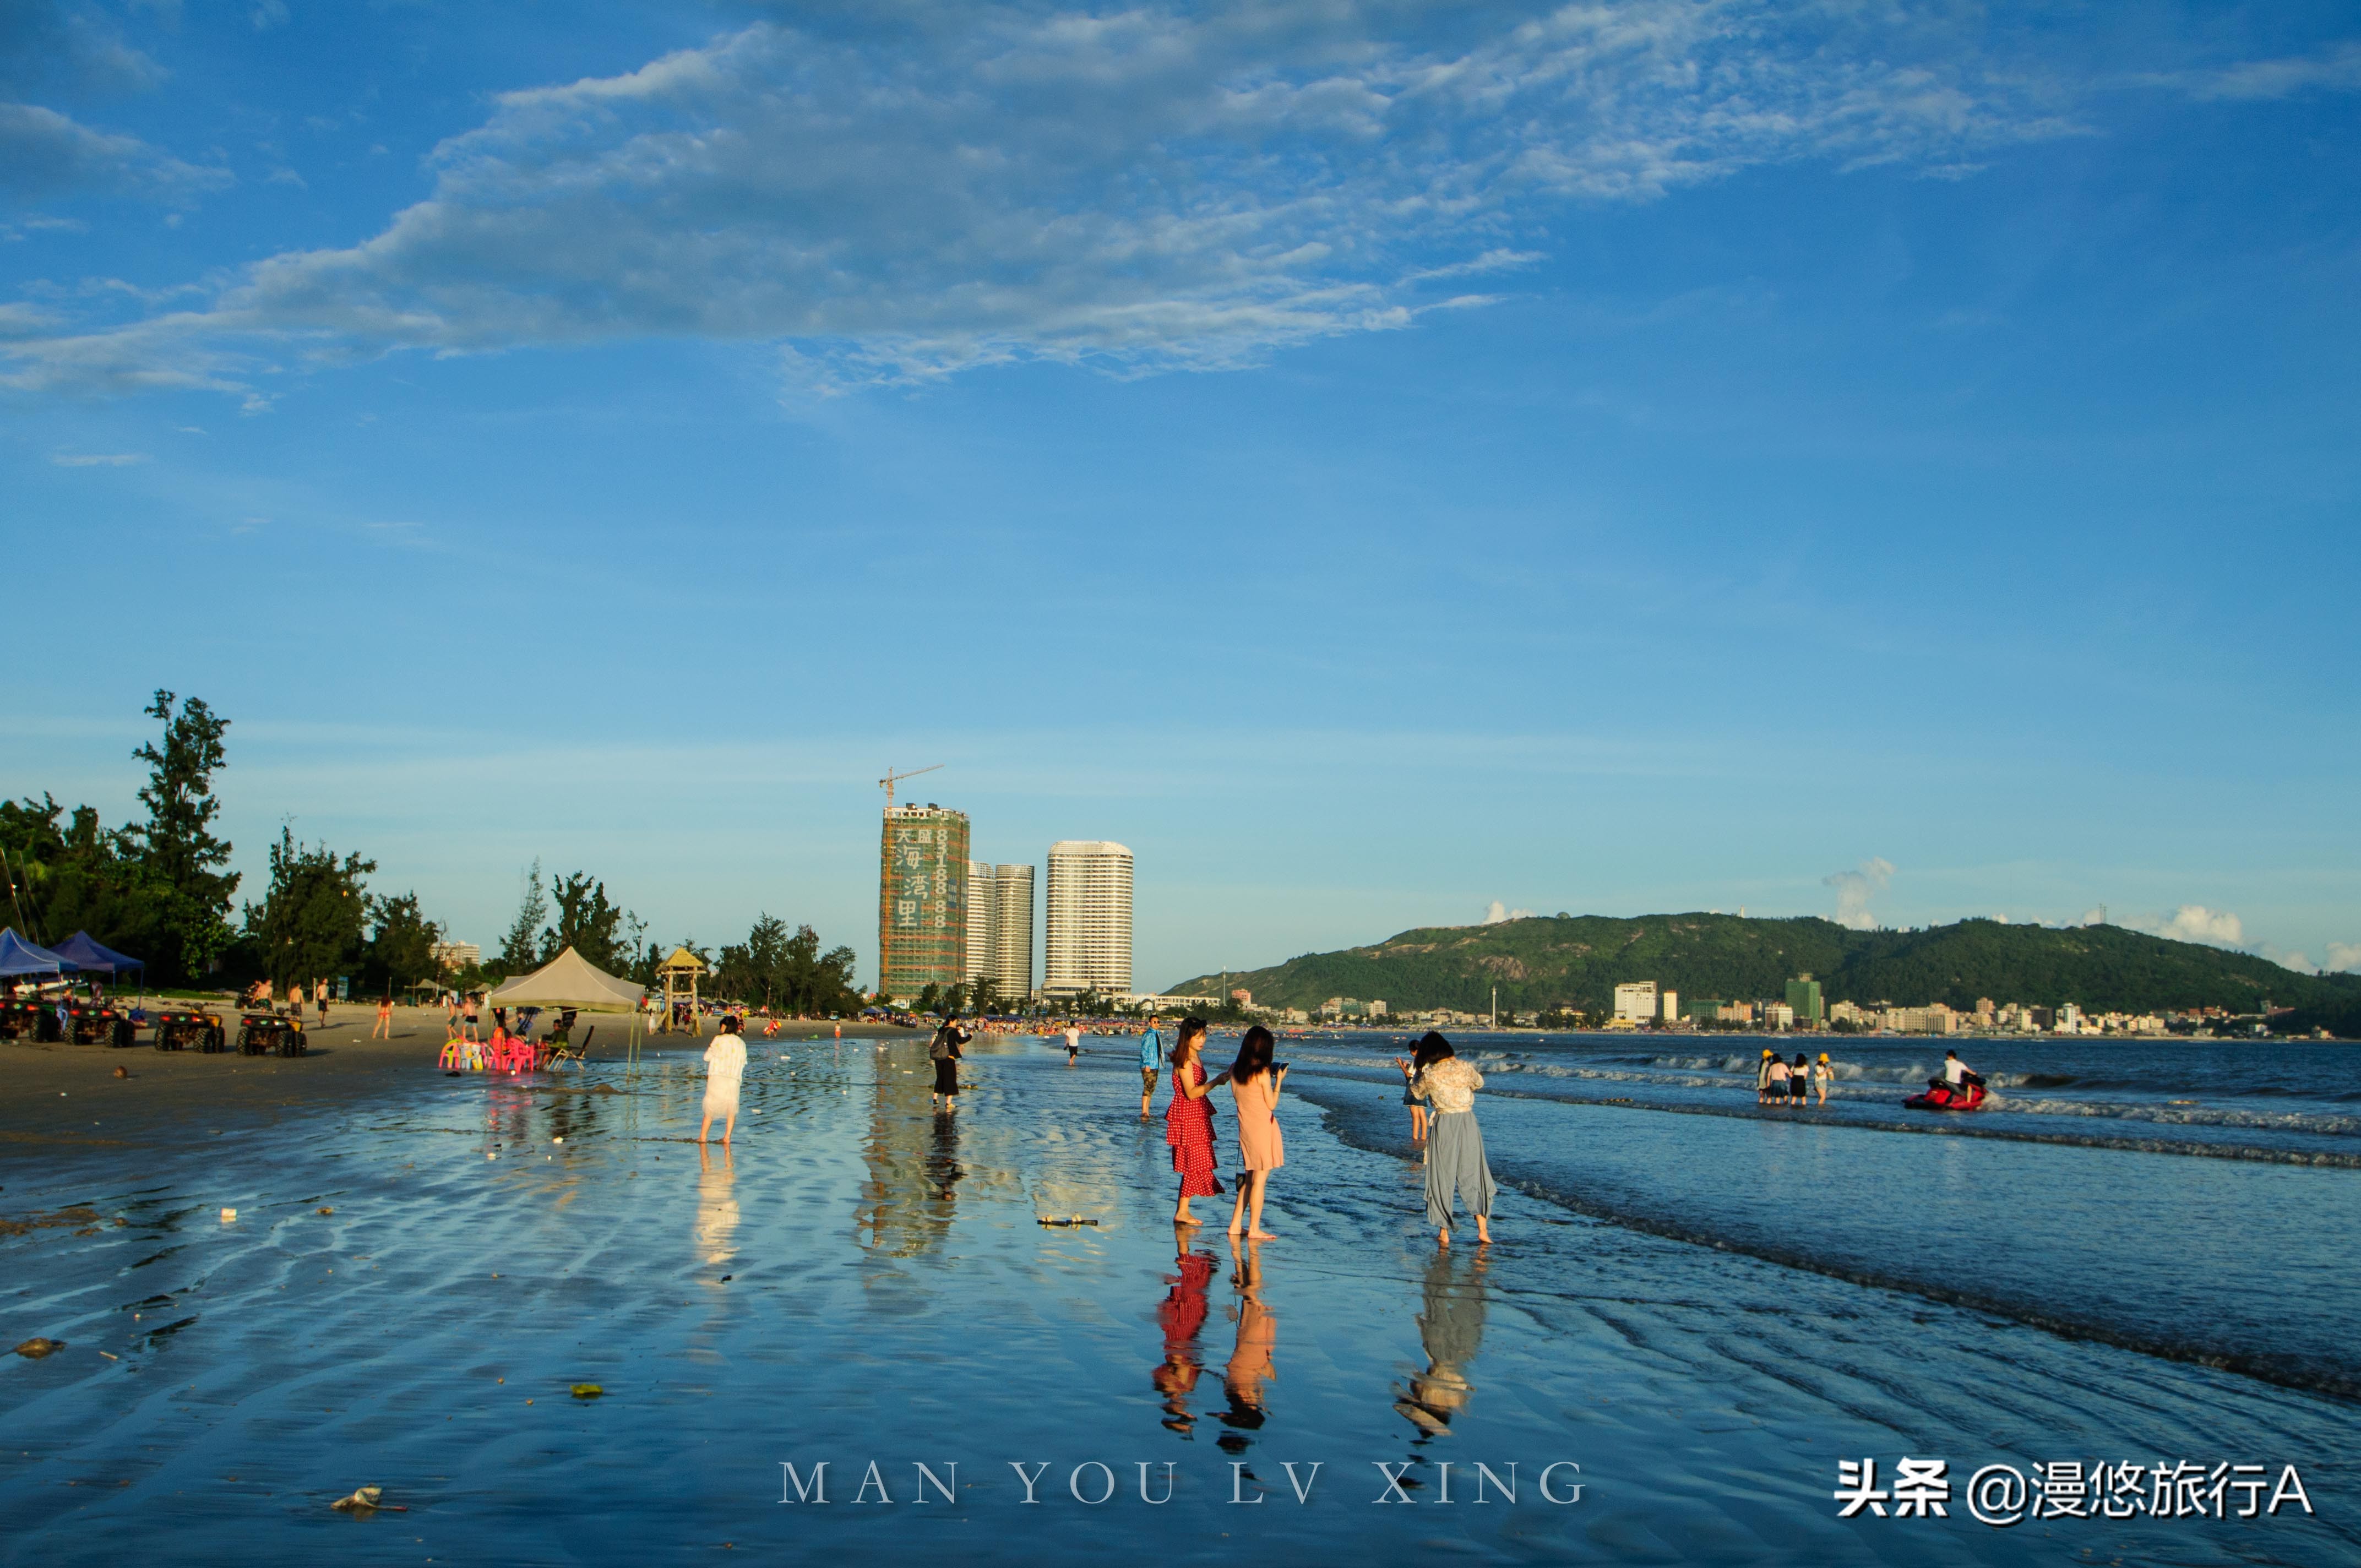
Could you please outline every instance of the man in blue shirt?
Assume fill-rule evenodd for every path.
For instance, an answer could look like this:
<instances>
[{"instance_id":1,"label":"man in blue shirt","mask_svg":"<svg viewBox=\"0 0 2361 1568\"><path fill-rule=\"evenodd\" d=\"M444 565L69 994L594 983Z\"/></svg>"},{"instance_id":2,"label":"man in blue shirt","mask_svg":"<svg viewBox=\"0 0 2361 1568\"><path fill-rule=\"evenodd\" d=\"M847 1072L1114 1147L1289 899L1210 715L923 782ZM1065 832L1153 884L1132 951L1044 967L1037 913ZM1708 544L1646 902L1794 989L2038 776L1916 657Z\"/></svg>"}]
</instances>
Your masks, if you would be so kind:
<instances>
[{"instance_id":1,"label":"man in blue shirt","mask_svg":"<svg viewBox=\"0 0 2361 1568\"><path fill-rule=\"evenodd\" d=\"M1151 1014L1148 1027L1141 1038L1140 1064L1143 1085L1140 1105L1140 1117L1144 1120L1149 1119L1151 1100L1158 1084L1163 1056L1163 1043L1157 1026L1160 1020L1158 1015Z\"/></svg>"}]
</instances>

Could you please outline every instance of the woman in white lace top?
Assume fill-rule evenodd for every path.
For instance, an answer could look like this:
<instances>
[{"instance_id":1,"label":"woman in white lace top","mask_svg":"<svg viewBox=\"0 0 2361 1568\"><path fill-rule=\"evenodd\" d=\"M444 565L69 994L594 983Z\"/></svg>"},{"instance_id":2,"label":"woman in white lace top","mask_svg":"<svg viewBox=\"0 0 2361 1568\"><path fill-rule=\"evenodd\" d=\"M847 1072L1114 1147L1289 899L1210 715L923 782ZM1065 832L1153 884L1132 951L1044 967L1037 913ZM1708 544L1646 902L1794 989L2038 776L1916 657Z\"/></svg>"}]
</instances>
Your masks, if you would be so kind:
<instances>
[{"instance_id":1,"label":"woman in white lace top","mask_svg":"<svg viewBox=\"0 0 2361 1568\"><path fill-rule=\"evenodd\" d=\"M1429 1223L1437 1227L1440 1244L1448 1247L1455 1199L1463 1199L1474 1216L1481 1243L1489 1244L1488 1217L1497 1189L1487 1163L1481 1133L1472 1109L1474 1095L1484 1084L1480 1071L1456 1057L1453 1047L1439 1033L1430 1032L1420 1041L1414 1055L1413 1091L1432 1106L1425 1186Z\"/></svg>"}]
</instances>

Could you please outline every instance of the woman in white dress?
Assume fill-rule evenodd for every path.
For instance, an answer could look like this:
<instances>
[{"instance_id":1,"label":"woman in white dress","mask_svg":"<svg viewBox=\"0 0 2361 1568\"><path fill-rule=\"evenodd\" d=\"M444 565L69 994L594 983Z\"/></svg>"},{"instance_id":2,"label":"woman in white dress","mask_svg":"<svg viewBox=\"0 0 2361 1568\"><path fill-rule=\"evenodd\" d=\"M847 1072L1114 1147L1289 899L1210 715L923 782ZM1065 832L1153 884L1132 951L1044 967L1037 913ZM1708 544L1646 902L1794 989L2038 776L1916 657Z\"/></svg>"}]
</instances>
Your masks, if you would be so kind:
<instances>
[{"instance_id":1,"label":"woman in white dress","mask_svg":"<svg viewBox=\"0 0 2361 1568\"><path fill-rule=\"evenodd\" d=\"M702 1146L707 1140L711 1123L719 1113L725 1119L724 1145L730 1145L739 1109L741 1084L746 1062L746 1049L735 1017L724 1018L721 1030L706 1049L707 1078L703 1106L703 1117L697 1140Z\"/></svg>"}]
</instances>

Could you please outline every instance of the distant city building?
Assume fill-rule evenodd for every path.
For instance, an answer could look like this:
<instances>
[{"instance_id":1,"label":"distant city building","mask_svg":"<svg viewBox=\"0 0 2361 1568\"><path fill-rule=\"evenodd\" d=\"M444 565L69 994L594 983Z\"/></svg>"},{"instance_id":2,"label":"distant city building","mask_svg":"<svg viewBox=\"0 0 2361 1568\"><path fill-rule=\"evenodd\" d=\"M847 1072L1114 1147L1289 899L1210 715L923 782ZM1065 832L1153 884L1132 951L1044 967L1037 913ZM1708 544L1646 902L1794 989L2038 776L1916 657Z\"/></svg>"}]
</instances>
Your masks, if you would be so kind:
<instances>
[{"instance_id":1,"label":"distant city building","mask_svg":"<svg viewBox=\"0 0 2361 1568\"><path fill-rule=\"evenodd\" d=\"M2064 1034L2079 1034L2081 1030L2081 1015L2078 1005L2069 1002L2056 1010L2055 1032Z\"/></svg>"},{"instance_id":2,"label":"distant city building","mask_svg":"<svg viewBox=\"0 0 2361 1568\"><path fill-rule=\"evenodd\" d=\"M968 889L965 963L961 982L971 984L986 976L992 969L994 945L994 905L988 892L994 868L987 862L970 861L967 864L967 885Z\"/></svg>"},{"instance_id":3,"label":"distant city building","mask_svg":"<svg viewBox=\"0 0 2361 1568\"><path fill-rule=\"evenodd\" d=\"M1784 1030L1794 1026L1795 1015L1793 1008L1782 1003L1766 1004L1763 1010L1763 1023L1774 1029Z\"/></svg>"},{"instance_id":4,"label":"distant city building","mask_svg":"<svg viewBox=\"0 0 2361 1568\"><path fill-rule=\"evenodd\" d=\"M1827 1014L1830 1023L1847 1023L1857 1026L1874 1022L1872 1016L1856 1004L1849 1001L1839 1001L1830 1006Z\"/></svg>"},{"instance_id":5,"label":"distant city building","mask_svg":"<svg viewBox=\"0 0 2361 1568\"><path fill-rule=\"evenodd\" d=\"M1741 1024L1752 1024L1755 1018L1755 1008L1753 1003L1741 1001L1731 1003L1721 1007L1718 1014L1718 1022Z\"/></svg>"},{"instance_id":6,"label":"distant city building","mask_svg":"<svg viewBox=\"0 0 2361 1568\"><path fill-rule=\"evenodd\" d=\"M1251 992L1246 988L1233 989L1230 993L1231 999L1242 1009L1251 1009L1254 1004Z\"/></svg>"},{"instance_id":7,"label":"distant city building","mask_svg":"<svg viewBox=\"0 0 2361 1568\"><path fill-rule=\"evenodd\" d=\"M906 1001L916 999L928 985L943 988L964 983L968 977L968 887L970 822L967 814L931 804L894 806L884 816L881 843L881 880L879 916L880 990L888 996Z\"/></svg>"},{"instance_id":8,"label":"distant city building","mask_svg":"<svg viewBox=\"0 0 2361 1568\"><path fill-rule=\"evenodd\" d=\"M1718 999L1690 998L1682 1002L1680 1011L1682 1016L1695 1020L1708 1022L1719 1021L1725 1003Z\"/></svg>"},{"instance_id":9,"label":"distant city building","mask_svg":"<svg viewBox=\"0 0 2361 1568\"><path fill-rule=\"evenodd\" d=\"M1388 1003L1382 999L1369 1001L1366 1011L1370 1017L1386 1017L1389 1012Z\"/></svg>"},{"instance_id":10,"label":"distant city building","mask_svg":"<svg viewBox=\"0 0 2361 1568\"><path fill-rule=\"evenodd\" d=\"M1013 1002L1029 998L1033 990L1033 949L1035 868L1029 864L995 864L990 868L989 897L986 901L990 909L990 961L985 970L996 996Z\"/></svg>"},{"instance_id":11,"label":"distant city building","mask_svg":"<svg viewBox=\"0 0 2361 1568\"><path fill-rule=\"evenodd\" d=\"M1122 844L1104 841L1061 841L1050 846L1047 883L1043 993L1052 995L1074 995L1094 991L1120 995L1131 992L1134 865L1132 852Z\"/></svg>"},{"instance_id":12,"label":"distant city building","mask_svg":"<svg viewBox=\"0 0 2361 1568\"><path fill-rule=\"evenodd\" d=\"M1816 1028L1822 1025L1824 1018L1820 983L1808 972L1787 981L1785 987L1785 1003L1792 1011L1798 1026Z\"/></svg>"},{"instance_id":13,"label":"distant city building","mask_svg":"<svg viewBox=\"0 0 2361 1568\"><path fill-rule=\"evenodd\" d=\"M1618 984L1614 993L1616 1019L1634 1024L1653 1021L1658 1016L1657 984L1653 981Z\"/></svg>"},{"instance_id":14,"label":"distant city building","mask_svg":"<svg viewBox=\"0 0 2361 1568\"><path fill-rule=\"evenodd\" d=\"M1660 1007L1659 1015L1660 1021L1667 1023L1678 1022L1680 1015L1677 992L1667 988L1662 992L1659 998Z\"/></svg>"},{"instance_id":15,"label":"distant city building","mask_svg":"<svg viewBox=\"0 0 2361 1568\"><path fill-rule=\"evenodd\" d=\"M434 944L430 950L433 960L442 969L447 970L462 970L480 963L480 946L475 942L447 941Z\"/></svg>"}]
</instances>

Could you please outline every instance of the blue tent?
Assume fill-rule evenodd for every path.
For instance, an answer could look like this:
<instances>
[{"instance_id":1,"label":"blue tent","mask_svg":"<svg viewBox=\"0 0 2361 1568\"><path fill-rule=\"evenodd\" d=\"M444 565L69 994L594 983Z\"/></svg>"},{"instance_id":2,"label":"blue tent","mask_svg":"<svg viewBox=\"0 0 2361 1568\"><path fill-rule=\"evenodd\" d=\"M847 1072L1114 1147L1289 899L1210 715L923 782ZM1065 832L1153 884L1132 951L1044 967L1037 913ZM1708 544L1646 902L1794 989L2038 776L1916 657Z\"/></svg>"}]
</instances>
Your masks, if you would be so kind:
<instances>
[{"instance_id":1,"label":"blue tent","mask_svg":"<svg viewBox=\"0 0 2361 1568\"><path fill-rule=\"evenodd\" d=\"M90 938L86 931L78 931L56 945L52 952L71 968L85 972L96 972L117 975L135 970L144 971L144 962L107 948Z\"/></svg>"},{"instance_id":2,"label":"blue tent","mask_svg":"<svg viewBox=\"0 0 2361 1568\"><path fill-rule=\"evenodd\" d=\"M0 975L50 974L78 972L78 966L52 952L25 941L11 928L0 928Z\"/></svg>"}]
</instances>

